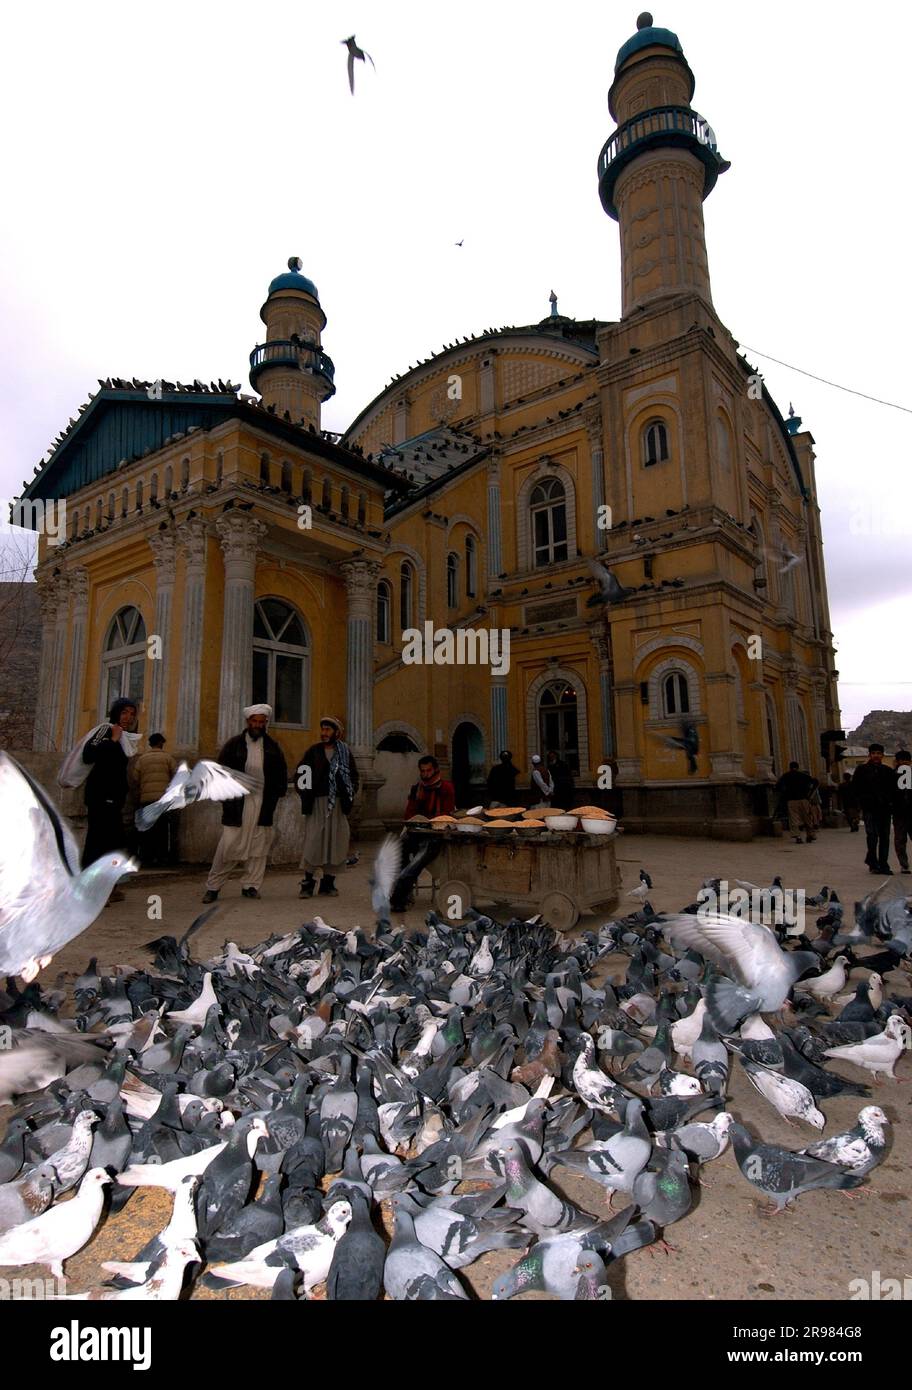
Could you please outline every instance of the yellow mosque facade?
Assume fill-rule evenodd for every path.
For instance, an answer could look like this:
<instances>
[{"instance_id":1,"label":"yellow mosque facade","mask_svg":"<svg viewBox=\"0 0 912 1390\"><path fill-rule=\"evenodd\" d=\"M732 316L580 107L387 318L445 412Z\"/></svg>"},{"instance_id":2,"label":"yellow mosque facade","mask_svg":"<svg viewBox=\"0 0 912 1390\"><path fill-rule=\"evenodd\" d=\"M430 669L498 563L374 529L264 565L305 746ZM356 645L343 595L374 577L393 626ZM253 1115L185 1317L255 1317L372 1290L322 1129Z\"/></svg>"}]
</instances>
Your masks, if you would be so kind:
<instances>
[{"instance_id":1,"label":"yellow mosque facade","mask_svg":"<svg viewBox=\"0 0 912 1390\"><path fill-rule=\"evenodd\" d=\"M321 429L321 406L335 388L318 291L296 260L272 281L261 314L266 333L251 355L250 395L227 383L107 380L62 433L20 500L40 522L41 508L67 503L61 544L38 536L42 647L35 750L60 753L101 718L116 694L137 699L142 733L164 732L174 754L211 757L242 725L241 708L257 699L274 706L273 732L293 767L327 713L341 715L365 784L360 816L367 825L399 813L418 752L433 751L456 781L459 805L471 804L499 750L509 747L527 788L532 754L555 749L572 769L581 800L619 807L627 828L746 838L769 827L771 784L792 757L819 777L827 771L820 738L840 723L811 435L781 413L712 306L702 203L726 168L711 127L691 106L695 82L676 35L648 22L621 48L608 103L617 127L598 158L598 195L622 237L622 313L618 322L578 321L552 311L536 324L489 330L451 345L387 385L340 436ZM451 641L461 660L407 660L410 633ZM617 581L613 601L598 604L597 562ZM693 763L675 742L687 727L699 742Z\"/></svg>"}]
</instances>

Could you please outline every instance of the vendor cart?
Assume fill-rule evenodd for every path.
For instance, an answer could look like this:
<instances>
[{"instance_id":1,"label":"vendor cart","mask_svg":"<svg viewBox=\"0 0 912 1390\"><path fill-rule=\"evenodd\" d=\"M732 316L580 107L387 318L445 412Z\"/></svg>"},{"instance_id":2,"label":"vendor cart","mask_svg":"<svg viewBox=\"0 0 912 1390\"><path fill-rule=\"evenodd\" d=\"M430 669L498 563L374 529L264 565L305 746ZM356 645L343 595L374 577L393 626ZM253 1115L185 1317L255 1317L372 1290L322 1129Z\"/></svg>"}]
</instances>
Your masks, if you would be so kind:
<instances>
[{"instance_id":1,"label":"vendor cart","mask_svg":"<svg viewBox=\"0 0 912 1390\"><path fill-rule=\"evenodd\" d=\"M611 908L617 903L621 882L612 835L546 831L536 834L508 831L481 831L475 834L449 828L444 831L416 827L411 823L408 829L438 838L441 847L431 866L434 883L434 904L440 914L461 918L469 907L485 903L527 907L539 913L555 930L566 931L574 927L582 913Z\"/></svg>"}]
</instances>

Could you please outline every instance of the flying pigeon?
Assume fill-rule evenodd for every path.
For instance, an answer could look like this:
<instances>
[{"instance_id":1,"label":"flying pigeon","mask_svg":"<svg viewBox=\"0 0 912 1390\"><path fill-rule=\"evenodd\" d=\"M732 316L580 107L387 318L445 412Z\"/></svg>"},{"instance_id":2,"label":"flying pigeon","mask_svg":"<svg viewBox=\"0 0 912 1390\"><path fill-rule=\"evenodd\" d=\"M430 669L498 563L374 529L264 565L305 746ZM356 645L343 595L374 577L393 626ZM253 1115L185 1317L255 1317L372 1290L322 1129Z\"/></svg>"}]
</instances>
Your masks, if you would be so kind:
<instances>
[{"instance_id":1,"label":"flying pigeon","mask_svg":"<svg viewBox=\"0 0 912 1390\"><path fill-rule=\"evenodd\" d=\"M636 592L635 589L623 587L612 573L594 559L589 559L589 567L598 584L598 591L590 596L587 601L587 607L604 606L620 602Z\"/></svg>"},{"instance_id":2,"label":"flying pigeon","mask_svg":"<svg viewBox=\"0 0 912 1390\"><path fill-rule=\"evenodd\" d=\"M191 770L186 760L180 763L174 776L160 798L155 802L137 809L134 819L139 832L147 832L163 814L181 809L197 801L208 800L219 802L245 796L259 785L256 779L242 772L230 770L213 761L202 759Z\"/></svg>"},{"instance_id":3,"label":"flying pigeon","mask_svg":"<svg viewBox=\"0 0 912 1390\"><path fill-rule=\"evenodd\" d=\"M684 722L681 727L681 736L665 736L664 741L667 747L683 750L687 754L689 774L697 773L698 767L696 756L699 751L699 736L695 724L688 722Z\"/></svg>"},{"instance_id":4,"label":"flying pigeon","mask_svg":"<svg viewBox=\"0 0 912 1390\"><path fill-rule=\"evenodd\" d=\"M390 900L394 886L399 876L402 856L402 841L397 837L389 834L382 843L375 858L371 880L371 902L378 924L388 926L390 922Z\"/></svg>"},{"instance_id":5,"label":"flying pigeon","mask_svg":"<svg viewBox=\"0 0 912 1390\"><path fill-rule=\"evenodd\" d=\"M75 840L45 791L6 752L0 752L0 822L4 826L0 844L0 975L20 975L28 983L48 965L58 951L92 924L103 908L120 877L138 870L138 864L125 853L108 853L81 871Z\"/></svg>"},{"instance_id":6,"label":"flying pigeon","mask_svg":"<svg viewBox=\"0 0 912 1390\"><path fill-rule=\"evenodd\" d=\"M356 60L364 61L365 59L369 60L376 71L374 62L371 56L358 46L354 34L341 42L348 48L347 70L349 82L352 95L354 95L354 65Z\"/></svg>"}]
</instances>

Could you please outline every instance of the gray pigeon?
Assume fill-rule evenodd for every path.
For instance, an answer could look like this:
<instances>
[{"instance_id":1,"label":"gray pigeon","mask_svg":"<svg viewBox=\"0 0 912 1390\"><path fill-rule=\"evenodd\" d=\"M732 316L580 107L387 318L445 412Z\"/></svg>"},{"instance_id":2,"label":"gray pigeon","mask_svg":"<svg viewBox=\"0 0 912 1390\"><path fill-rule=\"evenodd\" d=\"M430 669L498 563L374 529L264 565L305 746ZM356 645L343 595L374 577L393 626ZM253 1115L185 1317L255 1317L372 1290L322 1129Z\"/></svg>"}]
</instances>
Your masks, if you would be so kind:
<instances>
[{"instance_id":1,"label":"gray pigeon","mask_svg":"<svg viewBox=\"0 0 912 1390\"><path fill-rule=\"evenodd\" d=\"M642 1119L643 1105L641 1101L635 1100L627 1103L624 1127L606 1141L593 1141L577 1150L549 1155L549 1165L559 1165L589 1177L607 1189L610 1201L616 1191L631 1192L638 1175L646 1166L652 1151L652 1141Z\"/></svg>"},{"instance_id":2,"label":"gray pigeon","mask_svg":"<svg viewBox=\"0 0 912 1390\"><path fill-rule=\"evenodd\" d=\"M512 1140L498 1149L498 1154L503 1163L504 1176L507 1183L505 1205L522 1211L521 1223L538 1234L556 1233L592 1224L592 1220L541 1182L529 1168L524 1147L520 1141Z\"/></svg>"},{"instance_id":3,"label":"gray pigeon","mask_svg":"<svg viewBox=\"0 0 912 1390\"><path fill-rule=\"evenodd\" d=\"M633 1198L639 1209L640 1217L653 1222L660 1232L687 1214L692 1204L692 1192L689 1176L688 1155L679 1149L662 1150L657 1148L651 1161L656 1167L640 1173L633 1186ZM658 1242L666 1251L672 1249L660 1236Z\"/></svg>"},{"instance_id":4,"label":"gray pigeon","mask_svg":"<svg viewBox=\"0 0 912 1390\"><path fill-rule=\"evenodd\" d=\"M423 1277L430 1281L424 1287L423 1298L437 1298L437 1292L467 1300L467 1295L452 1270L436 1253L419 1243L411 1215L401 1206L396 1209L394 1237L387 1254L383 1275L384 1289L393 1301L406 1301L416 1296L415 1287Z\"/></svg>"},{"instance_id":5,"label":"gray pigeon","mask_svg":"<svg viewBox=\"0 0 912 1390\"><path fill-rule=\"evenodd\" d=\"M774 1214L793 1202L804 1192L822 1188L843 1190L859 1186L864 1180L861 1175L852 1173L832 1163L766 1143L757 1142L744 1126L736 1123L730 1127L730 1136L738 1165L744 1177L770 1199L769 1211Z\"/></svg>"},{"instance_id":6,"label":"gray pigeon","mask_svg":"<svg viewBox=\"0 0 912 1390\"><path fill-rule=\"evenodd\" d=\"M40 1167L30 1171L24 1176L0 1186L0 1233L5 1232L40 1215L50 1207L54 1198L54 1188L53 1175Z\"/></svg>"},{"instance_id":7,"label":"gray pigeon","mask_svg":"<svg viewBox=\"0 0 912 1390\"><path fill-rule=\"evenodd\" d=\"M46 792L7 753L0 751L0 821L4 828L0 843L0 975L20 975L28 982L50 963L56 953L95 921L121 876L138 870L138 864L124 853L108 853L80 871L77 843Z\"/></svg>"},{"instance_id":8,"label":"gray pigeon","mask_svg":"<svg viewBox=\"0 0 912 1390\"><path fill-rule=\"evenodd\" d=\"M191 770L187 761L181 761L172 779L158 800L137 810L134 819L139 832L147 832L163 814L179 810L197 801L210 800L216 802L237 799L246 795L259 785L254 778L242 772L227 768L214 761L200 759Z\"/></svg>"}]
</instances>

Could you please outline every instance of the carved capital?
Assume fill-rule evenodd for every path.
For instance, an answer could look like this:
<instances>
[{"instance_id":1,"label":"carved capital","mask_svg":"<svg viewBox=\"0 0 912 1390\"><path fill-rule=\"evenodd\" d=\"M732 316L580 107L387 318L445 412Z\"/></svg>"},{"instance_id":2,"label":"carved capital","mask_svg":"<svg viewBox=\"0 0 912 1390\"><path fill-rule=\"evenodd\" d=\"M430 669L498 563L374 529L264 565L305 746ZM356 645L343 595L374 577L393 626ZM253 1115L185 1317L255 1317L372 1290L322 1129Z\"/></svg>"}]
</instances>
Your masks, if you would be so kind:
<instances>
[{"instance_id":1,"label":"carved capital","mask_svg":"<svg viewBox=\"0 0 912 1390\"><path fill-rule=\"evenodd\" d=\"M347 593L350 606L354 606L359 603L373 603L381 567L378 561L359 558L340 562L338 567L345 577Z\"/></svg>"},{"instance_id":2,"label":"carved capital","mask_svg":"<svg viewBox=\"0 0 912 1390\"><path fill-rule=\"evenodd\" d=\"M70 591L75 607L86 607L88 602L89 582L88 570L81 566L69 571Z\"/></svg>"},{"instance_id":3,"label":"carved capital","mask_svg":"<svg viewBox=\"0 0 912 1390\"><path fill-rule=\"evenodd\" d=\"M248 513L233 509L219 517L215 524L226 565L244 563L253 568L261 539L267 532L266 526Z\"/></svg>"},{"instance_id":4,"label":"carved capital","mask_svg":"<svg viewBox=\"0 0 912 1390\"><path fill-rule=\"evenodd\" d=\"M153 562L156 570L159 583L174 579L176 570L177 550L177 538L174 530L169 528L157 531L148 537L148 542L153 554Z\"/></svg>"},{"instance_id":5,"label":"carved capital","mask_svg":"<svg viewBox=\"0 0 912 1390\"><path fill-rule=\"evenodd\" d=\"M201 569L205 564L207 548L207 538L210 532L210 526L199 516L186 519L175 528L185 556L187 569Z\"/></svg>"}]
</instances>

